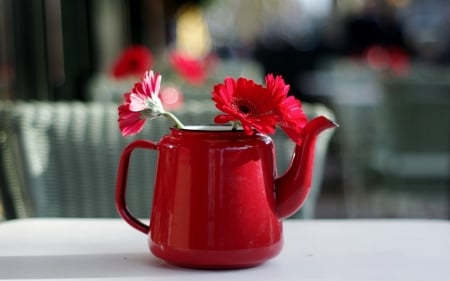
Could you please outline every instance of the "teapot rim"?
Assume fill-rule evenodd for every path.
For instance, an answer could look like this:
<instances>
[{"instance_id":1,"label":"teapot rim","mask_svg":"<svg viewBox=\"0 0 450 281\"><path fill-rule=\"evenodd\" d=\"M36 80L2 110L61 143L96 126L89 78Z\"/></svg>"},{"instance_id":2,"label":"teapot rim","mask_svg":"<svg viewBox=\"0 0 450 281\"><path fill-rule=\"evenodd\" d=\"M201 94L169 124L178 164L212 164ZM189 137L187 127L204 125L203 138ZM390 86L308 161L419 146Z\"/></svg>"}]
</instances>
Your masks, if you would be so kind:
<instances>
[{"instance_id":1,"label":"teapot rim","mask_svg":"<svg viewBox=\"0 0 450 281\"><path fill-rule=\"evenodd\" d=\"M206 132L204 131L217 132L243 132L242 128L235 129L230 125L187 125L182 128L174 128L176 127L170 128L174 130L189 131L199 131Z\"/></svg>"}]
</instances>

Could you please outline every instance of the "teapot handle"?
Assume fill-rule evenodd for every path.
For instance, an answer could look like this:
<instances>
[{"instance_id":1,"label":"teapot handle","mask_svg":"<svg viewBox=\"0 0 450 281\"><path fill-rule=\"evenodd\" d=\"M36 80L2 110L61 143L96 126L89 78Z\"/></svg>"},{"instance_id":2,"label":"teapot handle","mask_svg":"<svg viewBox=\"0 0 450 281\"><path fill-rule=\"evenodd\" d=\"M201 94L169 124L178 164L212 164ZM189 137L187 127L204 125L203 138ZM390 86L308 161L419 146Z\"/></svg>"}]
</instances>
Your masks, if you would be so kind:
<instances>
[{"instance_id":1,"label":"teapot handle","mask_svg":"<svg viewBox=\"0 0 450 281\"><path fill-rule=\"evenodd\" d=\"M128 173L128 170L131 154L135 149L139 148L143 149L156 150L158 149L158 144L151 141L145 140L139 139L141 140L136 140L127 145L122 152L120 159L117 176L116 185L116 190L115 197L116 207L121 217L130 225L136 229L146 234L148 234L150 230L150 227L140 221L131 213L127 207L126 200L126 189Z\"/></svg>"}]
</instances>

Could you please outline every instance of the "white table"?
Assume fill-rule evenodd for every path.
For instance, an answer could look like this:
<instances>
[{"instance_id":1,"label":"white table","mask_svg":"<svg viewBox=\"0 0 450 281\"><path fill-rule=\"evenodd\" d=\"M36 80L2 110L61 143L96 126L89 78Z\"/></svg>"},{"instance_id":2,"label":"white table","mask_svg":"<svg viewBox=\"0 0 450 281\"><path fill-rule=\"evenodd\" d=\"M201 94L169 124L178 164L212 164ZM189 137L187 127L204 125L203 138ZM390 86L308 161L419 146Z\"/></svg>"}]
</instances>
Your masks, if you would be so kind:
<instances>
[{"instance_id":1,"label":"white table","mask_svg":"<svg viewBox=\"0 0 450 281\"><path fill-rule=\"evenodd\" d=\"M89 280L234 280L314 280L318 281L331 280L359 281L372 280L401 280L416 281L450 280L450 221L404 220L326 220L304 221L288 220L284 222L285 245L281 255L257 267L238 270L198 270L174 267L153 257L147 249L147 240L146 236L128 226L125 222L118 219L24 219L0 223L0 279L33 279L52 280L56 279Z\"/></svg>"}]
</instances>

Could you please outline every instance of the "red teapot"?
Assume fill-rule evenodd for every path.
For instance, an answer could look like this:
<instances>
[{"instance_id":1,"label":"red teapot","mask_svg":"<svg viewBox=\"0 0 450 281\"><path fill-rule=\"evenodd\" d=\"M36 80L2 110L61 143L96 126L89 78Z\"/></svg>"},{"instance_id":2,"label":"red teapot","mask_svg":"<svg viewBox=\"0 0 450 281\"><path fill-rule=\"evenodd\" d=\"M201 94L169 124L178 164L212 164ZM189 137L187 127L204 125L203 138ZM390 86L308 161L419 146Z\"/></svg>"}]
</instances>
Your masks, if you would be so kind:
<instances>
[{"instance_id":1,"label":"red teapot","mask_svg":"<svg viewBox=\"0 0 450 281\"><path fill-rule=\"evenodd\" d=\"M324 117L320 116L308 122L304 129L304 136L302 144L296 146L290 166L282 176L277 175L274 145L270 137L257 133L250 136L239 130L233 130L225 126L193 126L182 129L171 128L170 133L157 142L146 140L137 140L131 143L123 150L120 160L117 178L116 193L116 205L119 213L126 222L149 237L149 248L154 255L172 264L186 267L203 268L238 268L256 266L279 254L283 246L282 220L295 213L302 205L306 199L311 185L315 141L319 133L328 128L334 128L336 124ZM131 153L138 148L158 151L157 168L155 178L153 202L149 226L139 220L127 208L125 195L128 169Z\"/></svg>"}]
</instances>

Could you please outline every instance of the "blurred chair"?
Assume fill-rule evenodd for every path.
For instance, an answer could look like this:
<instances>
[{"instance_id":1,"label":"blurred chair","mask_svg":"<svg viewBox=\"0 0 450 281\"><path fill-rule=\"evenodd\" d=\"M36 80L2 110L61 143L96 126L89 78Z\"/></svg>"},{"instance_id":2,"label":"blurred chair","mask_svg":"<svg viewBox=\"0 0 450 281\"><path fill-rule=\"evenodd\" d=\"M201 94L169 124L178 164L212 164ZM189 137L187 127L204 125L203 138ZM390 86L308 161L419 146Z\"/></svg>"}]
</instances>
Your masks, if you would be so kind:
<instances>
[{"instance_id":1,"label":"blurred chair","mask_svg":"<svg viewBox=\"0 0 450 281\"><path fill-rule=\"evenodd\" d=\"M435 218L450 218L450 212L450 129L450 76L433 72L425 70L421 75L412 74L406 77L385 77L381 80L382 94L374 119L378 134L374 146L373 157L370 166L378 177L378 204L384 215L394 217Z\"/></svg>"},{"instance_id":2,"label":"blurred chair","mask_svg":"<svg viewBox=\"0 0 450 281\"><path fill-rule=\"evenodd\" d=\"M314 75L316 90L329 100L340 126L336 133L336 137L340 152L338 156L342 170L342 180L346 217L355 217L368 216L368 202L370 198L369 193L372 187L372 177L369 163L372 159L374 143L378 134L375 122L376 110L380 102L380 85L377 72L363 64L355 63L354 60L332 60L324 70L318 72Z\"/></svg>"},{"instance_id":3,"label":"blurred chair","mask_svg":"<svg viewBox=\"0 0 450 281\"><path fill-rule=\"evenodd\" d=\"M343 174L343 184L347 217L382 217L437 218L448 217L448 210L450 170L449 138L450 106L450 68L437 69L420 65L412 65L407 75L399 76L383 71L376 71L364 64L358 64L353 61L338 61L316 78L330 98L334 110L341 126L337 132L337 136L341 151L341 159Z\"/></svg>"},{"instance_id":4,"label":"blurred chair","mask_svg":"<svg viewBox=\"0 0 450 281\"><path fill-rule=\"evenodd\" d=\"M141 133L133 137L122 137L117 126L117 103L47 102L10 102L0 101L0 168L1 196L6 219L21 217L118 217L114 203L115 184L117 167L121 151L130 142L139 138L158 140L167 133L170 125L167 120L160 118L148 123ZM137 216L145 218L149 216L153 188L152 187L156 161L156 152L144 151L140 153L136 151L133 155L130 164L127 200L133 213ZM210 101L206 102L195 101L186 104L183 108L174 112L185 124L201 124L210 123L218 112ZM319 136L317 146L313 190L310 198L304 208L304 217L312 217L316 200L319 193L328 143L332 133ZM293 144L283 135L278 134L273 137L276 146L280 171L284 170L290 160ZM333 119L332 113L322 105L303 105L310 116L324 114Z\"/></svg>"},{"instance_id":5,"label":"blurred chair","mask_svg":"<svg viewBox=\"0 0 450 281\"><path fill-rule=\"evenodd\" d=\"M379 133L375 148L373 166L384 175L391 178L415 180L427 179L440 181L447 184L450 177L449 153L450 149L450 80L426 79L417 77L397 78L390 77L382 80L383 94L375 119Z\"/></svg>"}]
</instances>

